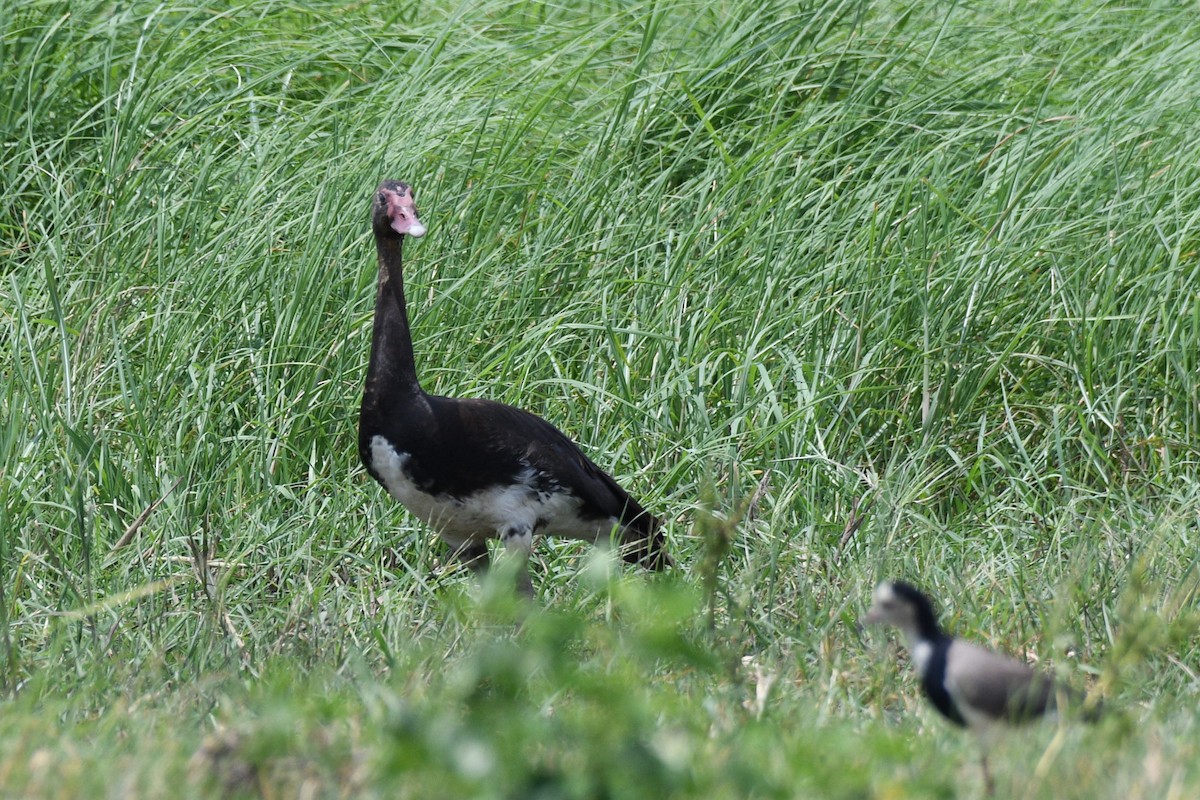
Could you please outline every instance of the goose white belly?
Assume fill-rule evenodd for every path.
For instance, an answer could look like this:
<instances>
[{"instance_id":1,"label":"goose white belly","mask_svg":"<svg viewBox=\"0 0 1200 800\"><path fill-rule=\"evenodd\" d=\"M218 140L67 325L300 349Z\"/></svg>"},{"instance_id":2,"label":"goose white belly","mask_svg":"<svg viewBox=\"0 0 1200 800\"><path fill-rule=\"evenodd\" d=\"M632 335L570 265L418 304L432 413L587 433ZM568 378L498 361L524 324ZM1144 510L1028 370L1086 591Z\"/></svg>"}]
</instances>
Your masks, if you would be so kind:
<instances>
[{"instance_id":1,"label":"goose white belly","mask_svg":"<svg viewBox=\"0 0 1200 800\"><path fill-rule=\"evenodd\" d=\"M535 469L527 467L516 475L513 483L489 486L462 497L428 493L415 484L408 469L412 454L397 451L384 437L376 435L370 441L371 464L389 493L411 513L436 530L443 539L455 546L507 534L530 536L533 532L593 541L607 536L619 522L614 518L605 522L580 516L581 501L567 490L549 491L537 488Z\"/></svg>"}]
</instances>

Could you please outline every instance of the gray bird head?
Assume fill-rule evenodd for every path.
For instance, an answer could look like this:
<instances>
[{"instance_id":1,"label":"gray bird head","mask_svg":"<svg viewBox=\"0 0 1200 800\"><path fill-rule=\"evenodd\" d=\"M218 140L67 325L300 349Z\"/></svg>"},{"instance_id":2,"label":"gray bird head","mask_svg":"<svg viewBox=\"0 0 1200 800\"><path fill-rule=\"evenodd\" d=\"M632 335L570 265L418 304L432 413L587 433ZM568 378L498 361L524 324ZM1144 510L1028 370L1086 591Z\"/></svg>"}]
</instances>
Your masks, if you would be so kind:
<instances>
[{"instance_id":1,"label":"gray bird head","mask_svg":"<svg viewBox=\"0 0 1200 800\"><path fill-rule=\"evenodd\" d=\"M929 640L937 638L941 633L932 603L925 595L913 586L902 581L886 581L879 584L874 593L872 605L863 620L867 624L891 625L901 630L910 641Z\"/></svg>"}]
</instances>

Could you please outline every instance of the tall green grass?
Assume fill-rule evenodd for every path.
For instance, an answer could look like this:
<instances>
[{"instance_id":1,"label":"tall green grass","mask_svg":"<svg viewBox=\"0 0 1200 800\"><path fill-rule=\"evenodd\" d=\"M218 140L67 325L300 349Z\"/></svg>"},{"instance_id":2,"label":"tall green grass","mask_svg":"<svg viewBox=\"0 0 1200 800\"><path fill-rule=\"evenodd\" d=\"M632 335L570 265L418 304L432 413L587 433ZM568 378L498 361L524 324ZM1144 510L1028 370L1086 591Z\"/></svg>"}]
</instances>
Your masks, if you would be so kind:
<instances>
[{"instance_id":1,"label":"tall green grass","mask_svg":"<svg viewBox=\"0 0 1200 800\"><path fill-rule=\"evenodd\" d=\"M1200 506L1200 165L1200 25L1186 7L1151 3L920 4L844 2L335 4L118 4L32 1L0 9L0 318L5 354L0 399L0 683L5 691L0 783L24 796L223 796L968 796L981 790L970 745L935 722L886 646L854 624L876 579L907 575L945 600L948 625L1100 689L1119 712L1098 730L1053 729L1010 743L994 760L1004 790L1025 797L1188 797L1200 791L1196 524ZM620 576L573 544L541 543L534 563L541 612L513 609L502 592L444 570L432 534L395 506L356 463L356 411L371 329L374 260L366 218L371 189L385 176L412 182L431 235L407 247L406 276L419 368L428 391L513 402L554 420L661 516L683 568L675 577Z\"/></svg>"}]
</instances>

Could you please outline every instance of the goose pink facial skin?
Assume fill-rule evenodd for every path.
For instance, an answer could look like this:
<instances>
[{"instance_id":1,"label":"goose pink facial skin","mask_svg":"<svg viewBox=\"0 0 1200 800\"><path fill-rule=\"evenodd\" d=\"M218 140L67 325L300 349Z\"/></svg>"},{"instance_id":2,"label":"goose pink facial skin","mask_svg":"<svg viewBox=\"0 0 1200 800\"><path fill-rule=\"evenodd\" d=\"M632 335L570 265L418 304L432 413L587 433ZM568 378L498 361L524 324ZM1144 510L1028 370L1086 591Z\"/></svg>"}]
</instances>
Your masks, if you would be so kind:
<instances>
[{"instance_id":1,"label":"goose pink facial skin","mask_svg":"<svg viewBox=\"0 0 1200 800\"><path fill-rule=\"evenodd\" d=\"M387 198L387 210L393 230L402 235L406 235L418 238L424 235L427 229L420 221L411 189L405 187L403 191L389 191Z\"/></svg>"}]
</instances>

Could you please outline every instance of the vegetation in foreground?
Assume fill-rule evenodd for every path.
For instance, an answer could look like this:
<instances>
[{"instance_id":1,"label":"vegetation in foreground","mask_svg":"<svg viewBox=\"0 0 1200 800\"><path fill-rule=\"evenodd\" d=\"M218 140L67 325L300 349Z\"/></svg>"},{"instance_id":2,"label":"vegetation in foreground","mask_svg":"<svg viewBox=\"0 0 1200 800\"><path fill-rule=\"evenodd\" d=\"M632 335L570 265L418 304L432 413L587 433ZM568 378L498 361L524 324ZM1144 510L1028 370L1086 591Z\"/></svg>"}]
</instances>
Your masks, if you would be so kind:
<instances>
[{"instance_id":1,"label":"vegetation in foreground","mask_svg":"<svg viewBox=\"0 0 1200 800\"><path fill-rule=\"evenodd\" d=\"M0 255L3 344L0 444L0 783L11 796L630 797L958 797L981 792L973 747L925 709L893 643L856 625L878 578L909 577L943 600L947 625L1103 693L1115 712L1097 727L1046 727L1005 742L991 759L1001 793L1025 797L1190 797L1200 795L1200 615L1197 611L1200 399L1199 204L1200 21L1177 5L1039 2L1018 7L852 2L471 3L453 6L262 2L211 6L33 1L0 9ZM354 424L370 330L373 266L366 214L371 189L385 176L411 181L431 233L405 252L417 356L430 391L517 403L557 422L662 516L685 569L663 578L619 570L586 549L544 542L536 558L537 608L442 569L432 535L382 496L357 465Z\"/></svg>"}]
</instances>

